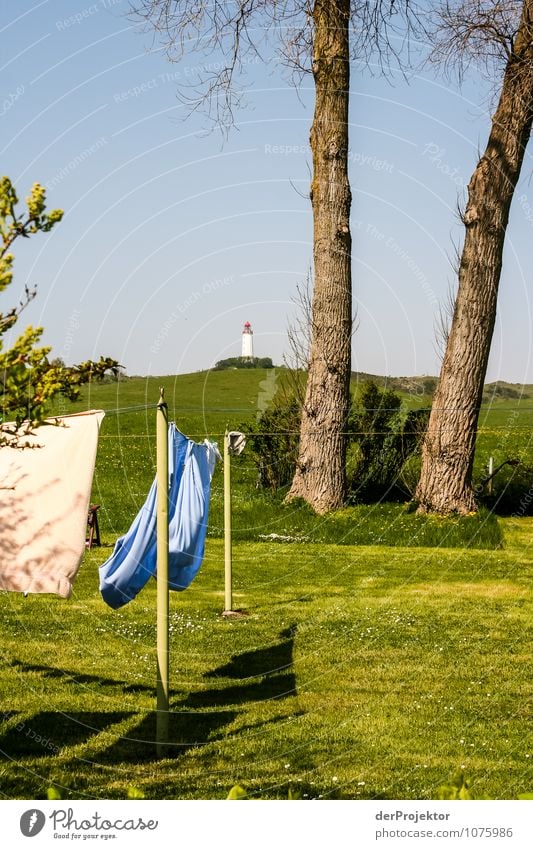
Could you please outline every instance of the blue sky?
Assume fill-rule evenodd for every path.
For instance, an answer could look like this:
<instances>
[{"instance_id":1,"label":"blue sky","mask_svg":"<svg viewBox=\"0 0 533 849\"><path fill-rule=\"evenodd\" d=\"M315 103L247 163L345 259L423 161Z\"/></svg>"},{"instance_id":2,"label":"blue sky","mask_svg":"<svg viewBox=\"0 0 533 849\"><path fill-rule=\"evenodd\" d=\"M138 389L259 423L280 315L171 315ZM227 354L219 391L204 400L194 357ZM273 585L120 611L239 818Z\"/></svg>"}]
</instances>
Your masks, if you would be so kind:
<instances>
[{"instance_id":1,"label":"blue sky","mask_svg":"<svg viewBox=\"0 0 533 849\"><path fill-rule=\"evenodd\" d=\"M169 374L209 368L220 358L239 355L242 326L247 319L253 325L255 353L280 363L287 348L286 332L298 283L304 282L312 255L312 223L308 192L311 162L308 139L313 109L312 80L305 80L297 92L283 75L275 54L265 54L266 64L250 63L244 81L250 89L227 141L199 114L188 117L176 94L177 84L191 80L195 65L217 60L192 56L172 65L142 29L127 18L126 0L20 0L4 6L0 25L2 96L0 104L2 171L12 178L22 199L36 180L48 186L49 207L63 207L66 216L53 232L16 245L15 284L3 297L3 310L12 304L25 283L38 285L39 295L20 321L45 326L44 341L69 363L104 354L118 358L130 374ZM455 212L487 136L491 102L487 88L473 70L463 89L426 69L406 82L397 74L392 82L353 68L350 111L354 298L358 306L358 328L353 341L353 368L378 374L403 375L439 373L434 323L455 277L449 261L463 234ZM530 289L533 206L529 152L513 205L506 247L499 309L488 378L533 383Z\"/></svg>"}]
</instances>

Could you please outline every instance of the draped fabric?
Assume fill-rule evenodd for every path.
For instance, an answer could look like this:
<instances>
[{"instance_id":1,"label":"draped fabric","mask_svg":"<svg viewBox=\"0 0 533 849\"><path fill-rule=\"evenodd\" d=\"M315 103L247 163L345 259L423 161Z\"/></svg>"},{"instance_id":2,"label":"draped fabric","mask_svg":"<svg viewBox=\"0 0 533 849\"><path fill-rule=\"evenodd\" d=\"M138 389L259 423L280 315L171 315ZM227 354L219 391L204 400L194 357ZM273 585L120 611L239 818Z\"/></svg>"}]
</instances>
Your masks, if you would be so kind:
<instances>
[{"instance_id":1,"label":"draped fabric","mask_svg":"<svg viewBox=\"0 0 533 849\"><path fill-rule=\"evenodd\" d=\"M0 589L28 593L54 593L65 598L69 597L85 550L87 518L97 447L99 428L104 415L103 411L92 411L87 413L50 419L31 434L20 438L19 444L31 446L22 448L0 447Z\"/></svg>"},{"instance_id":2,"label":"draped fabric","mask_svg":"<svg viewBox=\"0 0 533 849\"><path fill-rule=\"evenodd\" d=\"M169 585L171 589L179 591L186 589L195 577L203 560L208 517L211 479L218 453L215 443L195 443L178 431L174 424L170 424L168 433L169 451ZM155 479L146 500L126 534L117 541L112 555L100 568L100 591L105 602L112 608L119 608L133 599L146 584L151 576L156 576L157 568L156 506L157 498L157 483Z\"/></svg>"}]
</instances>

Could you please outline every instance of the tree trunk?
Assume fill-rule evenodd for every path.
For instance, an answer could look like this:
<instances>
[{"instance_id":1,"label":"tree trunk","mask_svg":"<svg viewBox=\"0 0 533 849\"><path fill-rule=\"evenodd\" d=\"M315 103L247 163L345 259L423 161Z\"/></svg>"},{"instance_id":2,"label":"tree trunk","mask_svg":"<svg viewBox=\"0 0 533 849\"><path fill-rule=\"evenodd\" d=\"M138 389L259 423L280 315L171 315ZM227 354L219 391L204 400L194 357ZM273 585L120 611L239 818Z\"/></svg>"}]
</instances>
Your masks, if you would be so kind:
<instances>
[{"instance_id":1,"label":"tree trunk","mask_svg":"<svg viewBox=\"0 0 533 849\"><path fill-rule=\"evenodd\" d=\"M348 174L349 38L350 0L316 0L313 10L314 31L313 72L316 94L314 118L310 136L313 161L313 177L311 188L314 228L314 286L312 306L311 349L305 400L303 405L298 462L288 500L302 496L319 514L343 505L346 495L346 439L344 435L350 400L352 312L351 303L351 239L349 222L351 197Z\"/></svg>"},{"instance_id":2,"label":"tree trunk","mask_svg":"<svg viewBox=\"0 0 533 849\"><path fill-rule=\"evenodd\" d=\"M468 201L464 215L465 239L459 270L459 283L452 322L422 453L422 471L416 494L420 512L467 513L476 509L476 498L471 484L478 418L496 314L498 287L501 273L503 248L511 203L531 129L533 114L533 0L525 0L512 54L507 63L498 106L493 118L487 147L474 172L468 187Z\"/></svg>"}]
</instances>

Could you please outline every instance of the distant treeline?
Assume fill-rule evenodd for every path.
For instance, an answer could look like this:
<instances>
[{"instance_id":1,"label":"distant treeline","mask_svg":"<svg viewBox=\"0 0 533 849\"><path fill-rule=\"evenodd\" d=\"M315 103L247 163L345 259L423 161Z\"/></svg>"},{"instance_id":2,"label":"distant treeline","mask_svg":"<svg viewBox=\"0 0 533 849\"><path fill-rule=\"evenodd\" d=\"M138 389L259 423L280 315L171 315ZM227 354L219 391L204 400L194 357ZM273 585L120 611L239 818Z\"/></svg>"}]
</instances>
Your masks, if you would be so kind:
<instances>
[{"instance_id":1,"label":"distant treeline","mask_svg":"<svg viewBox=\"0 0 533 849\"><path fill-rule=\"evenodd\" d=\"M375 375L362 372L352 372L352 383L361 383L370 380L382 388L399 392L405 392L411 394L433 396L439 379L433 376L397 377ZM483 402L489 402L495 399L527 399L531 397L531 385L513 384L503 381L497 381L484 386Z\"/></svg>"}]
</instances>

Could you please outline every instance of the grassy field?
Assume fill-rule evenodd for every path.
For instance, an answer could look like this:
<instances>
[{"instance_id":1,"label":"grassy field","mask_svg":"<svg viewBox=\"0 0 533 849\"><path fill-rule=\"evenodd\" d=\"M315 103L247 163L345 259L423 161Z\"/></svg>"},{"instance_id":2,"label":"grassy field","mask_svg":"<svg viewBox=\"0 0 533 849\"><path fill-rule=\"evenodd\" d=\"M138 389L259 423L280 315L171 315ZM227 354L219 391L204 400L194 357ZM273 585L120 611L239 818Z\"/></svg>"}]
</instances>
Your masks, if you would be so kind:
<instances>
[{"instance_id":1,"label":"grassy field","mask_svg":"<svg viewBox=\"0 0 533 849\"><path fill-rule=\"evenodd\" d=\"M234 551L235 605L249 612L242 619L223 618L220 469L214 480L212 520L204 565L189 591L171 596L171 745L166 759L155 758L155 585L153 581L128 607L112 612L99 597L97 569L144 499L155 469L154 411L108 414L102 429L93 499L101 504L103 547L87 553L69 602L50 596L0 595L3 632L0 678L0 792L4 798L42 798L52 786L62 798L224 798L235 783L243 784L251 797L286 798L290 789L304 798L437 798L439 787L464 770L475 796L505 799L533 790L533 777L526 742L530 688L532 519L482 516L422 523L402 505L356 506L324 520L312 516L300 505L290 509L256 491L253 468L244 458L234 464L234 512L237 529ZM189 436L215 438L254 415L268 375L249 371L131 381L99 387L79 406L118 409L157 402L159 384L165 385L171 416ZM519 450L528 451L527 436Z\"/></svg>"},{"instance_id":2,"label":"grassy field","mask_svg":"<svg viewBox=\"0 0 533 849\"><path fill-rule=\"evenodd\" d=\"M157 762L154 749L155 593L153 584L122 611L110 611L99 598L97 568L103 553L96 549L86 559L69 602L52 597L2 595L3 640L0 791L5 798L42 798L53 785L63 798L126 798L133 790L151 798L220 798L238 781L253 797L286 798L290 787L306 798L436 798L439 786L464 769L476 795L511 799L533 787L525 736L527 722L531 612L528 599L533 523L529 519L505 523L506 548L499 552L311 545L237 544L235 548L235 603L250 613L238 621L223 619L223 548L220 540L209 541L205 563L190 590L171 599L171 746L168 758Z\"/></svg>"},{"instance_id":3,"label":"grassy field","mask_svg":"<svg viewBox=\"0 0 533 849\"><path fill-rule=\"evenodd\" d=\"M160 385L165 387L170 417L184 433L197 440L213 439L222 444L224 429L246 428L246 422L255 420L258 411L272 396L280 374L259 370L208 372L170 377L139 378L94 387L74 409L98 407L111 411L104 420L98 453L93 500L102 505L100 517L104 532L113 536L125 532L145 496L154 475L155 465L155 409L129 409L157 403ZM382 544L499 547L501 539L496 521L488 513L444 523L439 520L408 515L404 505L357 506L320 520L303 505L282 506L284 491L274 498L257 489L257 471L246 452L233 462L234 523L236 539L258 541L271 534L310 541L355 544ZM494 456L495 465L515 456L520 457L525 465L515 468L506 467L496 481L504 488L517 482L516 504L533 486L532 450L533 418L533 401L526 392L520 399L493 398L483 407L476 464L476 479L485 475L489 456ZM211 537L221 537L223 524L222 471L219 464L213 481L210 530ZM429 396L405 389L412 384L404 381L397 386L406 406L430 406Z\"/></svg>"}]
</instances>

